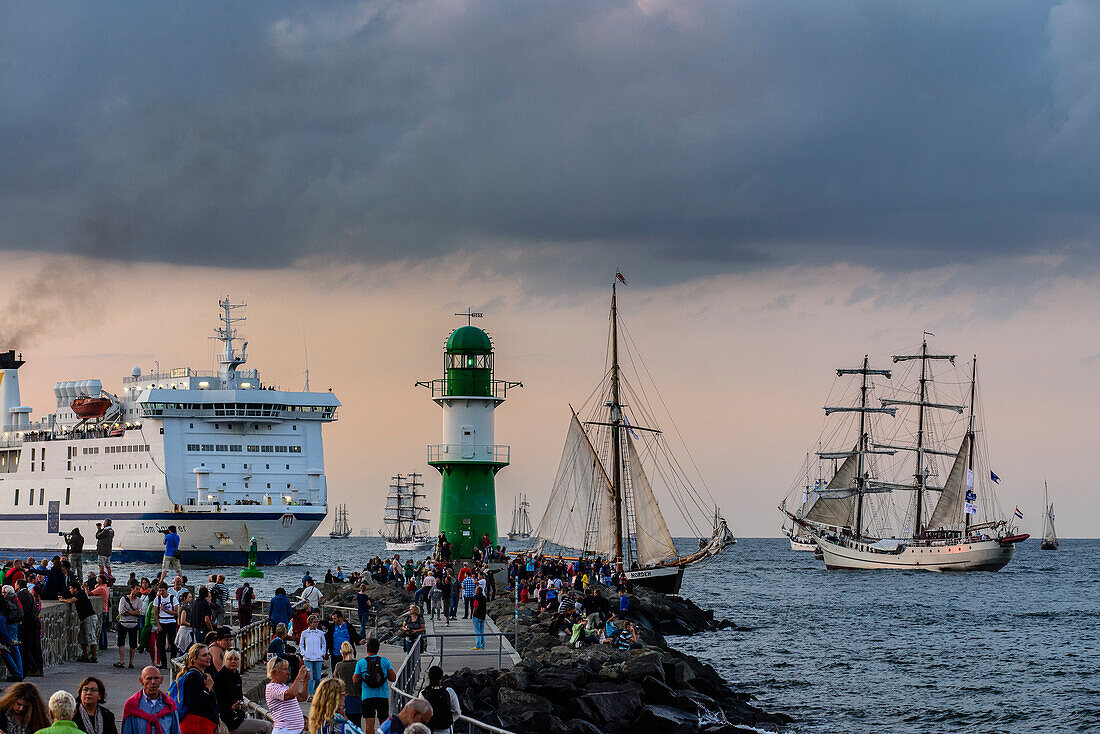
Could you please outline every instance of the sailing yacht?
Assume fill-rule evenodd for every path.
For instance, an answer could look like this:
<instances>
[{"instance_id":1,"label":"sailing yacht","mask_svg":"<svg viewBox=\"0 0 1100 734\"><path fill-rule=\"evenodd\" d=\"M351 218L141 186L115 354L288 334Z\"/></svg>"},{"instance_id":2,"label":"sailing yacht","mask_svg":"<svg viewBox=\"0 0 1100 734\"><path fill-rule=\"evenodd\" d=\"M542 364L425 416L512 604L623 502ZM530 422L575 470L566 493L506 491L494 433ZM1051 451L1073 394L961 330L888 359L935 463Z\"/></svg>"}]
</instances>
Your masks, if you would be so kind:
<instances>
[{"instance_id":1,"label":"sailing yacht","mask_svg":"<svg viewBox=\"0 0 1100 734\"><path fill-rule=\"evenodd\" d=\"M511 541L522 539L527 539L531 537L532 528L528 513L529 504L526 499L526 495L518 495L515 500L515 505L513 511L511 528L507 535L508 539Z\"/></svg>"},{"instance_id":2,"label":"sailing yacht","mask_svg":"<svg viewBox=\"0 0 1100 734\"><path fill-rule=\"evenodd\" d=\"M669 450L663 432L653 424L653 411L640 388L627 382L620 364L620 327L625 332L617 311L616 287L613 281L610 312L610 364L602 381L581 410L589 409L584 420L572 408L563 452L548 504L536 532L539 543L534 553L541 554L548 543L580 552L582 557L612 561L623 572L627 582L667 593L678 593L686 567L719 554L735 541L719 509L704 489L702 493L688 482L686 473ZM687 524L701 537L696 552L679 555L654 493L649 476L659 478L682 511Z\"/></svg>"},{"instance_id":3,"label":"sailing yacht","mask_svg":"<svg viewBox=\"0 0 1100 734\"><path fill-rule=\"evenodd\" d=\"M925 338L918 354L893 356L894 363L908 363L915 384L902 384L891 397L874 398L876 378L892 380L893 370L871 368L867 356L857 369L837 369L837 377L859 377L858 398L854 404L826 406L825 415L855 415L857 431L853 446L818 453L823 458L844 460L803 518L789 517L812 534L828 569L915 569L939 571L999 570L1011 560L1016 543L1030 537L1009 524L998 507L992 485L999 480L993 472L977 463L986 456L978 438L986 435L978 426L976 357L966 381L955 367L955 355L931 354ZM943 386L969 382L968 404L944 403L935 373L942 367ZM939 456L951 461L949 470L941 472ZM934 420L935 415L953 415L955 419ZM887 433L887 420L894 419L892 434ZM958 439L949 438L959 429L963 435Z\"/></svg>"},{"instance_id":4,"label":"sailing yacht","mask_svg":"<svg viewBox=\"0 0 1100 734\"><path fill-rule=\"evenodd\" d=\"M1054 512L1053 503L1049 501L1046 481L1044 481L1044 511L1043 538L1040 546L1042 550L1057 550L1059 543L1054 527Z\"/></svg>"}]
</instances>

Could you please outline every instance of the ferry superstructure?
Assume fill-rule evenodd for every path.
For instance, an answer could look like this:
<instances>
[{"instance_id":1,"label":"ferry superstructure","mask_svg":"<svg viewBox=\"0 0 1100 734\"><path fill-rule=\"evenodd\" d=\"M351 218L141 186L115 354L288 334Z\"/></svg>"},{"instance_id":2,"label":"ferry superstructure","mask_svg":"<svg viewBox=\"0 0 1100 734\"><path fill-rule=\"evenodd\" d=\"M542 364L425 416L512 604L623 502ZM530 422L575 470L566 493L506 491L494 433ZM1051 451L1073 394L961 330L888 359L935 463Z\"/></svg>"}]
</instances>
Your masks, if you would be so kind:
<instances>
[{"instance_id":1,"label":"ferry superstructure","mask_svg":"<svg viewBox=\"0 0 1100 734\"><path fill-rule=\"evenodd\" d=\"M64 534L79 526L87 554L95 551L95 523L111 517L115 533L113 561L158 563L163 553L163 531L171 524L178 528L182 561L188 565L216 566L245 563L251 537L257 539L259 563L273 565L300 549L327 514L327 492L321 426L336 420L340 402L332 392L288 392L262 383L257 369L245 369L247 341L238 349L237 323L243 322L242 305L227 299L219 301L221 324L213 337L220 342L219 370L206 372L184 367L145 374L136 366L115 395L105 391L99 379L55 383L56 409L32 422L31 408L21 405L18 376L24 360L12 350L0 355L0 554L6 557L64 552Z\"/></svg>"}]
</instances>

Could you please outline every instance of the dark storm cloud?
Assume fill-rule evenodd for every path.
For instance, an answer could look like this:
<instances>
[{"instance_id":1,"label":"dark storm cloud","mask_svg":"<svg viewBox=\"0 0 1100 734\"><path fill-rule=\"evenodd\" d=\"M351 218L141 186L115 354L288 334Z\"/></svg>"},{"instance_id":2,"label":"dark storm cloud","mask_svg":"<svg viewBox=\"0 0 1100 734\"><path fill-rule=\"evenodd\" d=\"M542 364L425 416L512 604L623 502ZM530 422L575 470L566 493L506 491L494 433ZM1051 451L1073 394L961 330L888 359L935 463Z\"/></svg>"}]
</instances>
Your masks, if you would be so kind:
<instances>
[{"instance_id":1,"label":"dark storm cloud","mask_svg":"<svg viewBox=\"0 0 1100 734\"><path fill-rule=\"evenodd\" d=\"M352 4L8 4L0 30L1 247L77 253L105 258L255 267L282 266L308 256L378 262L470 251L501 269L569 267L578 271L627 263L668 279L739 269L844 259L896 269L1030 252L1088 254L1100 225L1096 193L1100 179L1100 10L1094 3L976 2L512 2L409 1Z\"/></svg>"}]
</instances>

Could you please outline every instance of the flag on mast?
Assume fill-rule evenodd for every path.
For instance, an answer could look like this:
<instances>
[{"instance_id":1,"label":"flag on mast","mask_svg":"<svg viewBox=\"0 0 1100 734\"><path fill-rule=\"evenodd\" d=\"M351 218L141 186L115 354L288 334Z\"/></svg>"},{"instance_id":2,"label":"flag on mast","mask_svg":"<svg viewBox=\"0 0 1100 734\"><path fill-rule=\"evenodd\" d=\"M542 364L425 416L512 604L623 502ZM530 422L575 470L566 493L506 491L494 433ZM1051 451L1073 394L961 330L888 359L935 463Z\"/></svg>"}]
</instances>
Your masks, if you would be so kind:
<instances>
[{"instance_id":1,"label":"flag on mast","mask_svg":"<svg viewBox=\"0 0 1100 734\"><path fill-rule=\"evenodd\" d=\"M627 282L625 278L621 273L622 272L617 271L616 274L616 279L621 282L625 285L627 285Z\"/></svg>"},{"instance_id":2,"label":"flag on mast","mask_svg":"<svg viewBox=\"0 0 1100 734\"><path fill-rule=\"evenodd\" d=\"M1015 516L1020 519L1021 519L1025 518L1022 512L1019 508L1020 507L1016 506L1015 511Z\"/></svg>"}]
</instances>

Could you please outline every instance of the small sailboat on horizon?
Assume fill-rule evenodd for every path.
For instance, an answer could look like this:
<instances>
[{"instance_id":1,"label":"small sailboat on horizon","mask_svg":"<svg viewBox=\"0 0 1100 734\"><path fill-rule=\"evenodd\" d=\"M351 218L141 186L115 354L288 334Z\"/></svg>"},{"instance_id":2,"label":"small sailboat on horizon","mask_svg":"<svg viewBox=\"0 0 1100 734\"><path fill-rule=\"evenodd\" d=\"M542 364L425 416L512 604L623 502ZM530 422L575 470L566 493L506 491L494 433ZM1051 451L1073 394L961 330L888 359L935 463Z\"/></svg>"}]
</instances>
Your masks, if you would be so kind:
<instances>
[{"instance_id":1,"label":"small sailboat on horizon","mask_svg":"<svg viewBox=\"0 0 1100 734\"><path fill-rule=\"evenodd\" d=\"M1048 494L1047 483L1044 479L1044 512L1043 537L1040 546L1042 550L1057 550L1059 546L1059 542L1054 527L1054 514L1053 503L1049 501Z\"/></svg>"}]
</instances>

